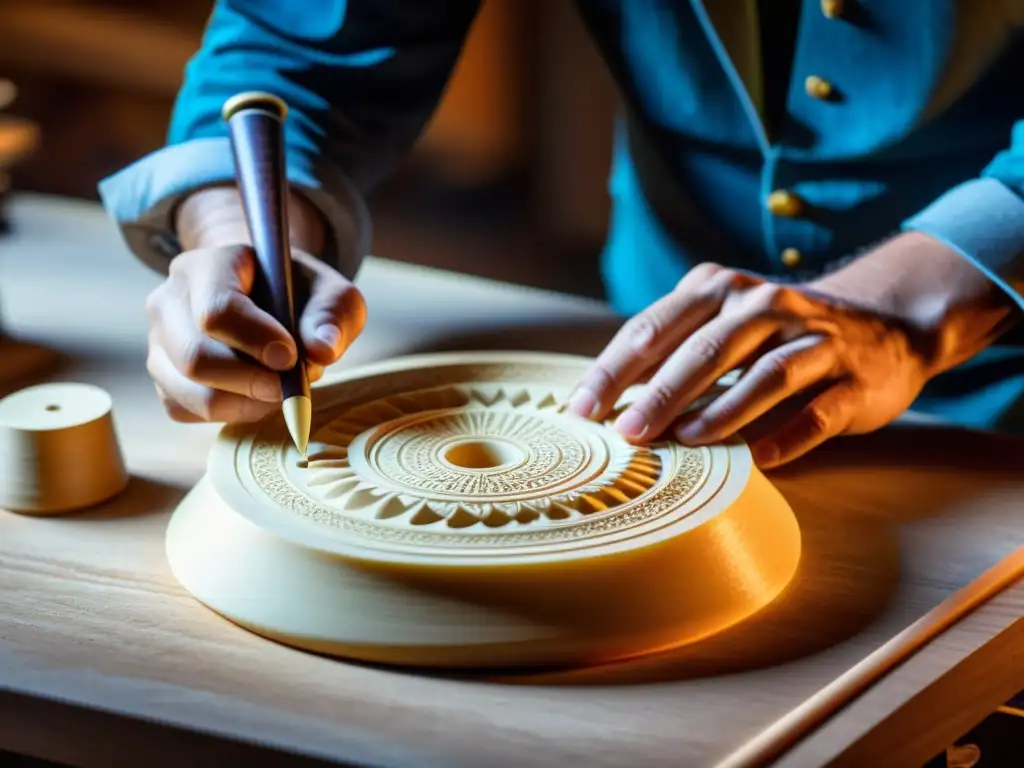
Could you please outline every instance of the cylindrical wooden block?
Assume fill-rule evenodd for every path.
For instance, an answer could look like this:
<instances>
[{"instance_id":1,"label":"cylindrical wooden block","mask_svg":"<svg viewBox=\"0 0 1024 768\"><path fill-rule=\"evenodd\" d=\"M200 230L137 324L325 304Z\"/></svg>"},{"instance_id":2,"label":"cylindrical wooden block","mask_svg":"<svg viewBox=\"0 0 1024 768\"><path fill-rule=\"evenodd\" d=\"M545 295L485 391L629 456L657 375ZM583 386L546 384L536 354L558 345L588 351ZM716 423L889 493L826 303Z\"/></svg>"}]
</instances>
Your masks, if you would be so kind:
<instances>
[{"instance_id":1,"label":"cylindrical wooden block","mask_svg":"<svg viewBox=\"0 0 1024 768\"><path fill-rule=\"evenodd\" d=\"M87 508L108 500L123 490L128 482L128 475L114 428L112 400L107 392L95 386L77 383L51 383L19 390L0 401L0 508L35 515L57 514Z\"/></svg>"}]
</instances>

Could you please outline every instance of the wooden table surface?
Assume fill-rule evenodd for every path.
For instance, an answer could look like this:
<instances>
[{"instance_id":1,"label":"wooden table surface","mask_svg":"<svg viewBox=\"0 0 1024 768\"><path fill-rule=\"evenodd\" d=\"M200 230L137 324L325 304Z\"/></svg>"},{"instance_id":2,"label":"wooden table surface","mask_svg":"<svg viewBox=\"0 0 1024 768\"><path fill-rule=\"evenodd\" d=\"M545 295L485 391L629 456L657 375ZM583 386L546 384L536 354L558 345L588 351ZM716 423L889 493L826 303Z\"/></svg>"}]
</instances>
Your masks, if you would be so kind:
<instances>
[{"instance_id":1,"label":"wooden table surface","mask_svg":"<svg viewBox=\"0 0 1024 768\"><path fill-rule=\"evenodd\" d=\"M13 236L0 241L0 309L7 332L60 353L61 365L48 378L93 382L112 392L119 435L134 482L122 497L86 514L38 520L0 511L0 748L82 766L282 764L279 750L308 759L384 766L479 765L707 766L724 759L1024 543L1024 440L918 424L893 427L872 436L834 441L794 467L771 474L800 519L806 546L800 572L787 594L750 622L693 646L649 659L583 672L485 679L401 672L321 658L273 644L226 623L191 599L170 575L162 548L169 511L201 475L216 426L175 424L165 417L145 373L144 295L160 280L127 254L112 224L97 206L26 195L12 203ZM792 747L781 765L919 766L1024 686L1024 584L1018 582L957 622ZM359 279L369 303L369 327L341 366L400 354L447 349L511 348L595 354L616 324L605 308L593 302L371 259Z\"/></svg>"}]
</instances>

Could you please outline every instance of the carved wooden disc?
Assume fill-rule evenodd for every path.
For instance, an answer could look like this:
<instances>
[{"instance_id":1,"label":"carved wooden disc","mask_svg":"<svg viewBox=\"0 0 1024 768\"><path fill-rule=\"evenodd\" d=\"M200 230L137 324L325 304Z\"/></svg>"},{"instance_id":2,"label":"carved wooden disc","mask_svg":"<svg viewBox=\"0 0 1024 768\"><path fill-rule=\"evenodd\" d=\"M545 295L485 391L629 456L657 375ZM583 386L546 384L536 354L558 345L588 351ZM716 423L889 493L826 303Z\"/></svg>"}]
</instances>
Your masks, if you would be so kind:
<instances>
[{"instance_id":1,"label":"carved wooden disc","mask_svg":"<svg viewBox=\"0 0 1024 768\"><path fill-rule=\"evenodd\" d=\"M226 428L211 453L208 475L182 504L168 529L168 555L177 577L202 601L243 626L299 647L373 660L422 665L481 666L593 663L686 643L746 618L772 600L790 580L799 560L800 534L785 500L754 467L742 442L696 449L669 442L633 447L607 426L568 415L563 403L588 360L557 355L466 353L400 359L347 372L339 382L317 389L308 461L295 451L279 415L253 426Z\"/></svg>"}]
</instances>

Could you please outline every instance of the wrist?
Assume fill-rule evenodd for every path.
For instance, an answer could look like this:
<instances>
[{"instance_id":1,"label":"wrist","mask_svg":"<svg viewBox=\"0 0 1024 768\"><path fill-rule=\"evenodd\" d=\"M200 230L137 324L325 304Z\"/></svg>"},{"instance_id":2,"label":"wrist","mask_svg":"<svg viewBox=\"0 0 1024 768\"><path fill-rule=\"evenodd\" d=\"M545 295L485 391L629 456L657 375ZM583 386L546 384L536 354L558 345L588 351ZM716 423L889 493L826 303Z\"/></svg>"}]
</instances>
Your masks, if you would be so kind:
<instances>
[{"instance_id":1,"label":"wrist","mask_svg":"<svg viewBox=\"0 0 1024 768\"><path fill-rule=\"evenodd\" d=\"M235 186L222 185L206 187L196 190L178 205L173 217L178 238L183 250L252 244L240 194ZM288 196L289 237L293 248L317 257L323 253L326 237L326 228L319 212L301 195L293 191Z\"/></svg>"},{"instance_id":2,"label":"wrist","mask_svg":"<svg viewBox=\"0 0 1024 768\"><path fill-rule=\"evenodd\" d=\"M919 341L926 366L934 376L965 361L993 342L1017 317L1016 305L1004 292L954 249L924 233L908 231L880 245L844 267L811 283L812 289L900 323Z\"/></svg>"}]
</instances>

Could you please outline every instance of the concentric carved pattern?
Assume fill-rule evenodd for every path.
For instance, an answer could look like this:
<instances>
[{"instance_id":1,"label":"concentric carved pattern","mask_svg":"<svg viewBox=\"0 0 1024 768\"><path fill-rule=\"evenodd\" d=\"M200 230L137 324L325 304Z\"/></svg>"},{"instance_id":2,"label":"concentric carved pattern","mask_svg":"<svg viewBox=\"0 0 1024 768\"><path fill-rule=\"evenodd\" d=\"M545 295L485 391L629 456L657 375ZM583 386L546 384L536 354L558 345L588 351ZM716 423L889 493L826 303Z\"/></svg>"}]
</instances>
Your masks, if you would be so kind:
<instances>
[{"instance_id":1,"label":"concentric carved pattern","mask_svg":"<svg viewBox=\"0 0 1024 768\"><path fill-rule=\"evenodd\" d=\"M442 522L453 528L541 524L547 521L576 519L590 513L607 510L632 500L654 486L661 472L660 458L649 448L635 448L600 427L564 416L553 395L523 389L511 394L498 386L454 386L415 391L374 401L348 411L324 426L314 437L315 446L309 457L307 489L315 496L338 511L378 520L402 518L411 525L430 525Z\"/></svg>"},{"instance_id":2,"label":"concentric carved pattern","mask_svg":"<svg viewBox=\"0 0 1024 768\"><path fill-rule=\"evenodd\" d=\"M705 475L705 451L675 446L632 447L606 426L569 416L553 393L529 385L521 387L477 382L416 389L328 412L317 420L306 464L287 459L278 424L256 436L249 464L258 486L280 506L325 524L359 534L409 543L445 543L454 534L464 544L468 533L474 544L523 543L596 534L634 525L676 507L697 489Z\"/></svg>"}]
</instances>

